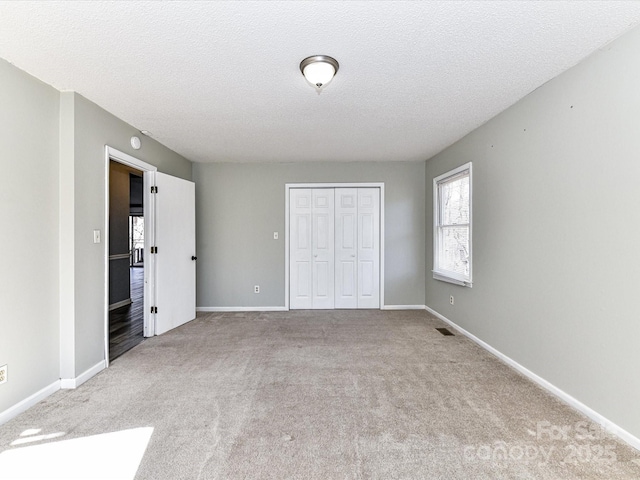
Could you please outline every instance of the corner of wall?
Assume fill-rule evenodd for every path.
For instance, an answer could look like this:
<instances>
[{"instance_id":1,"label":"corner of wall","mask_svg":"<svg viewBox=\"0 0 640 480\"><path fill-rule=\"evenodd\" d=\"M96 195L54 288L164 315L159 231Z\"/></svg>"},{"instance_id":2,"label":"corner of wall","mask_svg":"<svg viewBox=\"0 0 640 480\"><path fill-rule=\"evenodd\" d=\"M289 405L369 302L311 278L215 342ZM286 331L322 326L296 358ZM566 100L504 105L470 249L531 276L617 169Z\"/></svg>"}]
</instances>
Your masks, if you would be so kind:
<instances>
[{"instance_id":1,"label":"corner of wall","mask_svg":"<svg viewBox=\"0 0 640 480\"><path fill-rule=\"evenodd\" d=\"M59 148L59 269L60 300L59 304L60 332L60 378L75 378L75 276L74 272L75 266L75 152L75 92L60 92Z\"/></svg>"}]
</instances>

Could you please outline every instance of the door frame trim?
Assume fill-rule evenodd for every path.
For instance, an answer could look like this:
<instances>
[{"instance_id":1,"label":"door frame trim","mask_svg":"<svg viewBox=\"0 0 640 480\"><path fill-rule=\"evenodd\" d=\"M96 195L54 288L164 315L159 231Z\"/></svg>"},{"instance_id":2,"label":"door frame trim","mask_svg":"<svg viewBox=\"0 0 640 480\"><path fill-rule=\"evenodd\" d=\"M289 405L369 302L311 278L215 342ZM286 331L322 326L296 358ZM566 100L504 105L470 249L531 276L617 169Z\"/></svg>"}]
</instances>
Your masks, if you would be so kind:
<instances>
[{"instance_id":1,"label":"door frame trim","mask_svg":"<svg viewBox=\"0 0 640 480\"><path fill-rule=\"evenodd\" d=\"M291 189L302 189L339 188L380 188L380 310L384 309L385 305L384 301L385 279L384 273L385 269L384 264L385 256L385 182L364 182L362 183L289 183L285 184L285 301L284 305L286 310L290 310L290 274L289 270L290 266L289 241L290 219L290 207L289 203Z\"/></svg>"},{"instance_id":2,"label":"door frame trim","mask_svg":"<svg viewBox=\"0 0 640 480\"><path fill-rule=\"evenodd\" d=\"M111 160L142 171L143 173L150 172L157 173L157 167L107 145L105 145L105 205L103 245L105 273L104 284L104 345L105 367L109 367L109 214L110 192L110 164ZM145 221L145 246L154 241L154 232L155 204L153 195L147 194L148 186L145 180L144 184L145 190L143 198L151 200L144 206L146 214L148 208L148 215L144 216L151 221ZM151 279L145 283L144 290L145 300L150 300L155 288L155 284L153 272L155 271L155 260L152 255L145 255L145 279ZM155 325L148 308L143 308L144 319L143 323L146 336L152 336ZM144 175L142 179L146 180L148 176Z\"/></svg>"}]
</instances>

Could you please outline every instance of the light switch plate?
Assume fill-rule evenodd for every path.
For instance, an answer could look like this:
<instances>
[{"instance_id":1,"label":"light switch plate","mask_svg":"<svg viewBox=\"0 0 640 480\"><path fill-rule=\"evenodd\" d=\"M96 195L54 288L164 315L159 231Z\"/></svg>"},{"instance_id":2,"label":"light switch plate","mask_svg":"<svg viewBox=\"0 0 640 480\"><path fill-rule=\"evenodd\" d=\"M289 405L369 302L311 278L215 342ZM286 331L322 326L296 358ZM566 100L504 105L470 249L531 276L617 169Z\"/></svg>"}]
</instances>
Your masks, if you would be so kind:
<instances>
[{"instance_id":1,"label":"light switch plate","mask_svg":"<svg viewBox=\"0 0 640 480\"><path fill-rule=\"evenodd\" d=\"M277 240L278 238L278 232L274 232L273 236L274 240Z\"/></svg>"},{"instance_id":2,"label":"light switch plate","mask_svg":"<svg viewBox=\"0 0 640 480\"><path fill-rule=\"evenodd\" d=\"M93 240L94 244L98 244L101 243L101 231L99 230L94 230L93 233Z\"/></svg>"}]
</instances>

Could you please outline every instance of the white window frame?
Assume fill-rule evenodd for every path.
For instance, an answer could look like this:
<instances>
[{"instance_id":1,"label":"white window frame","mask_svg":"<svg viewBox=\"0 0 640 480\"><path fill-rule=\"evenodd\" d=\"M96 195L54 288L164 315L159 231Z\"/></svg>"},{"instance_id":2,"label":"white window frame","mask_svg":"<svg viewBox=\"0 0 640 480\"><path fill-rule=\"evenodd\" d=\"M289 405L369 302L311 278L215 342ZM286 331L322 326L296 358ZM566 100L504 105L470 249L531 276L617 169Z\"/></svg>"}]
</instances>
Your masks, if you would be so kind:
<instances>
[{"instance_id":1,"label":"white window frame","mask_svg":"<svg viewBox=\"0 0 640 480\"><path fill-rule=\"evenodd\" d=\"M472 214L473 210L472 205L472 201L473 197L472 192L472 163L470 162L438 176L433 179L433 228L434 234L433 257L433 279L468 287L472 287ZM469 275L467 276L458 274L458 273L440 269L439 264L440 238L441 238L440 211L439 185L451 180L452 178L466 173L468 171L469 181Z\"/></svg>"}]
</instances>

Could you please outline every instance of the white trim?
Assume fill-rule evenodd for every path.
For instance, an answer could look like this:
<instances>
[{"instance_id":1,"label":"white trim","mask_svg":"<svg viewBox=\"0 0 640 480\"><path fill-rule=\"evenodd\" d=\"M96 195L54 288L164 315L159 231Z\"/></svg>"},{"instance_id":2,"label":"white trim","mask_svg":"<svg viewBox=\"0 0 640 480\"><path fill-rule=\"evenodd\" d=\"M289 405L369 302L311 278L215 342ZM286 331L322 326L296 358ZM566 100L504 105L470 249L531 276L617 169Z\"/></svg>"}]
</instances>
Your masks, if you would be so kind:
<instances>
[{"instance_id":1,"label":"white trim","mask_svg":"<svg viewBox=\"0 0 640 480\"><path fill-rule=\"evenodd\" d=\"M60 390L60 380L57 380L45 387L2 412L0 412L0 425L4 424L38 403L47 397Z\"/></svg>"},{"instance_id":2,"label":"white trim","mask_svg":"<svg viewBox=\"0 0 640 480\"><path fill-rule=\"evenodd\" d=\"M286 309L288 310L290 305L290 291L289 293L290 285L290 251L289 247L290 213L290 189L289 184L285 184L285 248L284 254L285 258L285 293L284 304Z\"/></svg>"},{"instance_id":3,"label":"white trim","mask_svg":"<svg viewBox=\"0 0 640 480\"><path fill-rule=\"evenodd\" d=\"M238 307L208 307L196 307L196 312L259 312L282 311L288 311L289 309L283 306L278 306Z\"/></svg>"},{"instance_id":4,"label":"white trim","mask_svg":"<svg viewBox=\"0 0 640 480\"><path fill-rule=\"evenodd\" d=\"M368 182L356 183L351 182L347 183L291 183L285 184L285 188L298 188L302 189L309 188L307 189L320 188L381 188L385 185L383 182Z\"/></svg>"},{"instance_id":5,"label":"white trim","mask_svg":"<svg viewBox=\"0 0 640 480\"><path fill-rule=\"evenodd\" d=\"M380 261L380 286L379 299L381 307L385 305L385 187L383 182L378 184L380 189Z\"/></svg>"},{"instance_id":6,"label":"white trim","mask_svg":"<svg viewBox=\"0 0 640 480\"><path fill-rule=\"evenodd\" d=\"M105 368L109 366L109 259L109 231L110 159L114 161L145 172L157 172L157 167L143 161L107 145L105 145L105 196L104 206L105 210L103 243L105 272L104 285L104 302L105 306L104 317L104 356ZM147 216L145 214L145 249L149 240L155 240L148 237L154 237L153 222L146 222ZM143 309L145 333L149 323L153 324L153 319L150 314L148 308ZM154 271L154 258L150 254L145 260L145 269L151 269L148 271ZM149 295L149 291L154 291L155 285L152 281L148 286L145 281L145 306ZM145 195L145 211L149 208L152 219L155 206L153 200L148 203ZM71 382L72 380L66 379L62 382ZM74 387L62 387L65 388L76 388Z\"/></svg>"},{"instance_id":7,"label":"white trim","mask_svg":"<svg viewBox=\"0 0 640 480\"><path fill-rule=\"evenodd\" d=\"M463 279L454 278L453 274L449 274L449 273L445 275L440 272L433 270L432 273L435 280L443 281L457 285L464 286L472 287L472 283L469 282Z\"/></svg>"},{"instance_id":8,"label":"white trim","mask_svg":"<svg viewBox=\"0 0 640 480\"><path fill-rule=\"evenodd\" d=\"M381 310L395 311L398 310L422 310L426 309L426 305L382 305Z\"/></svg>"},{"instance_id":9,"label":"white trim","mask_svg":"<svg viewBox=\"0 0 640 480\"><path fill-rule=\"evenodd\" d=\"M65 389L74 389L78 387L106 368L107 365L105 360L102 360L95 365L84 372L75 378L71 379L60 379L60 388Z\"/></svg>"},{"instance_id":10,"label":"white trim","mask_svg":"<svg viewBox=\"0 0 640 480\"><path fill-rule=\"evenodd\" d=\"M128 305L132 303L132 300L133 299L129 298L109 305L108 309L111 311L124 306Z\"/></svg>"},{"instance_id":11,"label":"white trim","mask_svg":"<svg viewBox=\"0 0 640 480\"><path fill-rule=\"evenodd\" d=\"M425 310L448 324L453 328L495 356L499 359L572 407L585 415L611 433L638 450L640 450L640 439L586 405L577 399L507 356L477 337L456 324L430 307L426 306Z\"/></svg>"},{"instance_id":12,"label":"white trim","mask_svg":"<svg viewBox=\"0 0 640 480\"><path fill-rule=\"evenodd\" d=\"M462 286L472 287L472 281L473 257L472 250L473 224L472 220L473 214L473 185L472 162L469 162L433 178L432 190L433 198L433 259L433 279L446 282ZM451 180L458 176L462 177L462 173L468 171L469 181L469 221L468 225L469 231L469 273L468 277L454 272L443 270L438 270L438 256L440 240L439 220L440 216L439 206L440 202L438 184Z\"/></svg>"},{"instance_id":13,"label":"white trim","mask_svg":"<svg viewBox=\"0 0 640 480\"><path fill-rule=\"evenodd\" d=\"M156 283L156 255L148 255L144 264L144 279L145 285L143 306L144 314L143 337L151 337L155 335L155 328L156 314L150 314L151 306L157 306ZM156 234L155 230L156 216L156 195L151 193L151 187L156 186L156 171L146 171L143 175L143 201L145 206L143 211L144 219L144 248L145 252L151 252L151 246L156 246Z\"/></svg>"},{"instance_id":14,"label":"white trim","mask_svg":"<svg viewBox=\"0 0 640 480\"><path fill-rule=\"evenodd\" d=\"M290 214L289 207L290 188L380 188L380 288L380 308L384 307L385 291L385 186L384 182L362 183L289 183L285 184L285 297L284 301L286 310L289 310L290 302L289 295L290 281L289 274L289 219Z\"/></svg>"},{"instance_id":15,"label":"white trim","mask_svg":"<svg viewBox=\"0 0 640 480\"><path fill-rule=\"evenodd\" d=\"M157 167L125 153L107 145L105 145L105 151L106 157L110 158L118 162L139 170L146 171L157 171Z\"/></svg>"},{"instance_id":16,"label":"white trim","mask_svg":"<svg viewBox=\"0 0 640 480\"><path fill-rule=\"evenodd\" d=\"M109 256L109 260L118 260L129 259L131 258L131 254L127 253L122 254L110 255Z\"/></svg>"}]
</instances>

